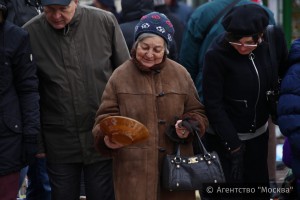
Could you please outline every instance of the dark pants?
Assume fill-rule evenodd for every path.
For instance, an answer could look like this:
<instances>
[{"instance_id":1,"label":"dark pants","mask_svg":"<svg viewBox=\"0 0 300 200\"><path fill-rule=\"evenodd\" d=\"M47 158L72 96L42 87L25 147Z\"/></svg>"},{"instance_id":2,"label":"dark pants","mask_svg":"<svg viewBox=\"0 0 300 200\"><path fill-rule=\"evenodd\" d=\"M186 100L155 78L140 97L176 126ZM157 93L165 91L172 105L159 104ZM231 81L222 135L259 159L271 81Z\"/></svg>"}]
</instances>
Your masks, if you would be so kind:
<instances>
[{"instance_id":1,"label":"dark pants","mask_svg":"<svg viewBox=\"0 0 300 200\"><path fill-rule=\"evenodd\" d=\"M114 192L112 172L112 160L107 160L99 162L93 164L85 165L81 163L59 164L47 163L48 173L50 180L52 192L52 200L78 200L80 195L80 186L81 174L83 171L84 177L85 190L87 199L92 200L114 200Z\"/></svg>"},{"instance_id":2,"label":"dark pants","mask_svg":"<svg viewBox=\"0 0 300 200\"><path fill-rule=\"evenodd\" d=\"M26 199L29 200L51 200L51 189L46 166L46 158L36 158L34 163L29 166L27 174L28 178L28 186L26 194Z\"/></svg>"},{"instance_id":3,"label":"dark pants","mask_svg":"<svg viewBox=\"0 0 300 200\"><path fill-rule=\"evenodd\" d=\"M248 140L242 142L245 144L245 152L243 157L244 163L243 162L244 168L244 183L247 184L263 186L268 187L269 185L268 166L267 162L268 152L268 129L266 132L259 136L255 138ZM206 133L204 137L204 142L206 146L208 151L216 151L219 155L222 166L227 183L231 183L231 179L230 175L231 169L231 162L230 158L229 153L224 147L223 143L218 136ZM262 198L265 199L271 199L269 198Z\"/></svg>"},{"instance_id":4,"label":"dark pants","mask_svg":"<svg viewBox=\"0 0 300 200\"><path fill-rule=\"evenodd\" d=\"M19 182L20 172L15 172L7 175L1 176L0 177L0 199L7 200L16 200L19 188Z\"/></svg>"}]
</instances>

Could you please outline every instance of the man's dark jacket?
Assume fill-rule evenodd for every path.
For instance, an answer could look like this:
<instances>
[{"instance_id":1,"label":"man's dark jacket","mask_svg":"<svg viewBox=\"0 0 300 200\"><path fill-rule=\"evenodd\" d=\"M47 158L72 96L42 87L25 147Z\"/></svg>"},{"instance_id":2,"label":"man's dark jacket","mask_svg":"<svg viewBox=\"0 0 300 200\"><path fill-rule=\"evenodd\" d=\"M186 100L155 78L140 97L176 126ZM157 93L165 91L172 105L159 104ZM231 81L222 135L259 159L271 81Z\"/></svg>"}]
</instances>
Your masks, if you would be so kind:
<instances>
[{"instance_id":1,"label":"man's dark jacket","mask_svg":"<svg viewBox=\"0 0 300 200\"><path fill-rule=\"evenodd\" d=\"M19 27L7 21L0 25L0 176L8 174L20 170L23 166L26 160L24 147L25 143L29 143L31 145L36 145L37 137L40 130L39 100L38 87L38 80L36 74L36 66L32 60L32 56L30 46L28 33Z\"/></svg>"}]
</instances>

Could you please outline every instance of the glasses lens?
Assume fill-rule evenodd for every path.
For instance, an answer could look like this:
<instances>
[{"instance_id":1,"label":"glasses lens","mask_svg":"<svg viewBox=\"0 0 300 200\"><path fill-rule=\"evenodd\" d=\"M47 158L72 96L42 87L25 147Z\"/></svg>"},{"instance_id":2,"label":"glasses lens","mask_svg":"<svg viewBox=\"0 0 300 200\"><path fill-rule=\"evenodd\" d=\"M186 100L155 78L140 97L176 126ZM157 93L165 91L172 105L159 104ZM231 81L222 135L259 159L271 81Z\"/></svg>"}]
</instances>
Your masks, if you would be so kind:
<instances>
[{"instance_id":1,"label":"glasses lens","mask_svg":"<svg viewBox=\"0 0 300 200\"><path fill-rule=\"evenodd\" d=\"M258 45L256 44L244 44L245 47L256 47Z\"/></svg>"},{"instance_id":2,"label":"glasses lens","mask_svg":"<svg viewBox=\"0 0 300 200\"><path fill-rule=\"evenodd\" d=\"M244 44L236 42L228 42L232 45L238 46L241 47L239 46L250 47L255 47L258 45L256 44Z\"/></svg>"}]
</instances>

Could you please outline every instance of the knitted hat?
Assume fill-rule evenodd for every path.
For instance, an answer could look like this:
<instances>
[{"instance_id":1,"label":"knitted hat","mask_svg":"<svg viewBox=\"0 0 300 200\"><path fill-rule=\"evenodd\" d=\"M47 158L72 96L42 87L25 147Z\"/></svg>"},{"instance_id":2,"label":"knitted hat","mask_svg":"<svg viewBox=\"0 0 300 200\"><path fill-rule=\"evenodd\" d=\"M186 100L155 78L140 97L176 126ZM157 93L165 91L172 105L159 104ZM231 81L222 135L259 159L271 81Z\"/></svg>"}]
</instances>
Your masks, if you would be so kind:
<instances>
[{"instance_id":1,"label":"knitted hat","mask_svg":"<svg viewBox=\"0 0 300 200\"><path fill-rule=\"evenodd\" d=\"M258 33L262 33L265 29L269 23L269 16L267 12L264 8L259 5L255 4L247 4L245 5L237 6L231 9L224 17L222 21L222 24L225 30L235 35L244 36L250 36Z\"/></svg>"},{"instance_id":2,"label":"knitted hat","mask_svg":"<svg viewBox=\"0 0 300 200\"><path fill-rule=\"evenodd\" d=\"M51 5L57 5L68 6L70 4L71 0L41 0L41 4L44 6Z\"/></svg>"},{"instance_id":3,"label":"knitted hat","mask_svg":"<svg viewBox=\"0 0 300 200\"><path fill-rule=\"evenodd\" d=\"M134 36L135 42L139 35L143 33L150 33L155 34L161 36L167 43L169 47L171 45L170 44L173 40L174 30L173 26L171 22L164 14L157 12L152 12L148 14L143 16L135 27L135 31Z\"/></svg>"}]
</instances>

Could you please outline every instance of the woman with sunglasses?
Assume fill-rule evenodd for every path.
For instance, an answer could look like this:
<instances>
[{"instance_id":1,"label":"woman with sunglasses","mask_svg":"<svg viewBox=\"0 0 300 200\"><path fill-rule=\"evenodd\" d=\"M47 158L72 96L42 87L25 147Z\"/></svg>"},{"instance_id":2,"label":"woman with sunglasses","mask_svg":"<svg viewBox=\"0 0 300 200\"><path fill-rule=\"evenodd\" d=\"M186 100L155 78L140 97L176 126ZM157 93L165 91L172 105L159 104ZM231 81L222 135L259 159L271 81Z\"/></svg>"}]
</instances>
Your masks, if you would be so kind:
<instances>
[{"instance_id":1,"label":"woman with sunglasses","mask_svg":"<svg viewBox=\"0 0 300 200\"><path fill-rule=\"evenodd\" d=\"M204 104L206 108L208 118L210 123L210 127L206 136L206 144L208 149L218 151L226 179L228 183L268 185L269 180L268 175L267 159L268 153L268 122L269 114L266 93L271 88L271 82L268 74L272 71L271 61L269 51L269 45L266 36L266 30L269 20L269 15L261 6L253 4L248 4L235 7L224 16L222 23L226 32L218 37L212 44L205 57L203 76L203 84ZM275 37L277 58L280 74L284 69L285 62L287 55L287 49L283 33L280 29L276 27L274 37Z\"/></svg>"}]
</instances>

